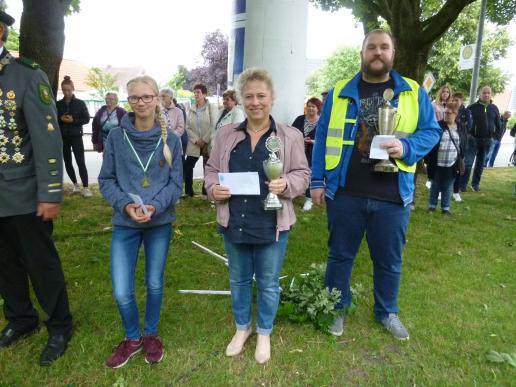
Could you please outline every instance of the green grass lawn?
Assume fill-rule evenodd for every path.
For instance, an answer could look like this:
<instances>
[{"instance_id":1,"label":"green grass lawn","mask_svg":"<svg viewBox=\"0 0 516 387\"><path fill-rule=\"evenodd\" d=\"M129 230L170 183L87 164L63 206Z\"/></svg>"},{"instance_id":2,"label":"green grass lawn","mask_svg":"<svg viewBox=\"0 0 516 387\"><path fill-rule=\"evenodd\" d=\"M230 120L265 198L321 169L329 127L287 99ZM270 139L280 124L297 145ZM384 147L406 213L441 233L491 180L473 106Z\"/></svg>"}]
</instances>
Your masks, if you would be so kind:
<instances>
[{"instance_id":1,"label":"green grass lawn","mask_svg":"<svg viewBox=\"0 0 516 387\"><path fill-rule=\"evenodd\" d=\"M503 386L516 385L516 369L505 363L489 363L484 355L491 350L509 353L516 352L516 224L515 169L498 168L485 170L480 193L463 193L463 203L452 203L453 217L426 212L428 192L421 183L418 189L416 207L409 226L399 302L401 310L400 316L411 334L410 342L398 342L374 322L371 265L366 244L362 246L355 263L352 284L363 284L365 291L348 323L343 336L337 339L317 331L309 324L295 324L283 318L277 319L272 338L272 360L263 366L254 361L255 336L251 338L244 353L236 358L225 358L224 350L234 332L229 296L179 295L178 289L204 289L225 290L229 288L227 269L220 261L202 252L190 243L194 240L222 254L223 244L215 224L215 210L210 203L196 198L182 201L178 206L178 218L174 226L174 236L166 271L166 283L160 330L166 350L164 361L154 367L145 364L141 355L136 356L122 370L107 369L104 362L123 335L120 319L111 292L109 273L110 210L94 186L94 197L87 200L67 192L61 215L55 223L55 238L64 268L74 320L74 335L66 355L47 368L38 367L37 360L47 338L45 330L0 352L0 385L141 386L187 385L204 386L245 385L372 386ZM283 274L290 275L306 272L312 262L325 262L327 233L325 210L318 208L306 213L300 211L303 199L296 201L298 221L291 233ZM140 259L137 276L137 293L140 307L144 307L143 265ZM6 324L0 316L0 326Z\"/></svg>"}]
</instances>

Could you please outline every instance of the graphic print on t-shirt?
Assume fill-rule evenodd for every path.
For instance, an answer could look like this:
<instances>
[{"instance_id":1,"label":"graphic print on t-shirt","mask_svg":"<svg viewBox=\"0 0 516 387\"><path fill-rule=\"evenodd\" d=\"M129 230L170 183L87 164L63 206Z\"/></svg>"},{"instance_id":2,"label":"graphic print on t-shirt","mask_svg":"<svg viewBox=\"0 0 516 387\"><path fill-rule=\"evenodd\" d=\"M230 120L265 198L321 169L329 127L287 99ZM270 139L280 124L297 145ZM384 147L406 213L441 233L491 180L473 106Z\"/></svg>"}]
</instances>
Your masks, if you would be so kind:
<instances>
[{"instance_id":1,"label":"graphic print on t-shirt","mask_svg":"<svg viewBox=\"0 0 516 387\"><path fill-rule=\"evenodd\" d=\"M384 103L383 98L379 91L375 91L372 96L360 99L359 124L359 131L357 134L357 149L362 153L362 163L369 163L369 156L370 148L373 136L377 134L378 108Z\"/></svg>"}]
</instances>

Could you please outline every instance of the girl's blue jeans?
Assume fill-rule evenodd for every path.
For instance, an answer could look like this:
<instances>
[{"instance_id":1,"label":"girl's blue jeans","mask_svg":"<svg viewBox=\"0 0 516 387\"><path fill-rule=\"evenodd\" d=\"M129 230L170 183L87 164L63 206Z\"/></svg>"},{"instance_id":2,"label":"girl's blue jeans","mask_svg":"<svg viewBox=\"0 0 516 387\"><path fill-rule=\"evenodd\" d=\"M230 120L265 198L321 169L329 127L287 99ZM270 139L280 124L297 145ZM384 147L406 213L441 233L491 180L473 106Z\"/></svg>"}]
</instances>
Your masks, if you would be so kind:
<instances>
[{"instance_id":1,"label":"girl's blue jeans","mask_svg":"<svg viewBox=\"0 0 516 387\"><path fill-rule=\"evenodd\" d=\"M111 277L114 295L122 320L126 337L133 340L139 339L141 334L138 309L135 297L135 270L140 246L143 242L145 257L145 283L147 294L146 308L144 322L144 335L157 333L163 294L164 271L170 243L172 227L170 223L159 226L148 228L136 228L120 226L113 226L111 249Z\"/></svg>"},{"instance_id":2,"label":"girl's blue jeans","mask_svg":"<svg viewBox=\"0 0 516 387\"><path fill-rule=\"evenodd\" d=\"M257 334L268 335L272 332L273 324L277 310L280 296L279 289L279 277L283 264L288 238L288 232L281 232L277 242L261 244L234 243L224 236L225 249L229 259L230 283L232 308L237 330L248 330L251 325L251 319L253 292L253 274L255 275L257 287Z\"/></svg>"}]
</instances>

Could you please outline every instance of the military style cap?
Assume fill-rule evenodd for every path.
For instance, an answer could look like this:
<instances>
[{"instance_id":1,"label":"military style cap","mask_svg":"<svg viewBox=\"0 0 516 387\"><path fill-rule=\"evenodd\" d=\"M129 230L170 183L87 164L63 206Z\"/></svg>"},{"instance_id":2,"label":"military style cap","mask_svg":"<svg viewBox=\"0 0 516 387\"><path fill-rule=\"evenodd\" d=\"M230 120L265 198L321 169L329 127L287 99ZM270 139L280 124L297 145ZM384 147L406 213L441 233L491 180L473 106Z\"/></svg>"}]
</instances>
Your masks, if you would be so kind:
<instances>
[{"instance_id":1,"label":"military style cap","mask_svg":"<svg viewBox=\"0 0 516 387\"><path fill-rule=\"evenodd\" d=\"M8 26L12 26L14 24L15 20L14 18L5 12L0 10L0 21Z\"/></svg>"}]
</instances>

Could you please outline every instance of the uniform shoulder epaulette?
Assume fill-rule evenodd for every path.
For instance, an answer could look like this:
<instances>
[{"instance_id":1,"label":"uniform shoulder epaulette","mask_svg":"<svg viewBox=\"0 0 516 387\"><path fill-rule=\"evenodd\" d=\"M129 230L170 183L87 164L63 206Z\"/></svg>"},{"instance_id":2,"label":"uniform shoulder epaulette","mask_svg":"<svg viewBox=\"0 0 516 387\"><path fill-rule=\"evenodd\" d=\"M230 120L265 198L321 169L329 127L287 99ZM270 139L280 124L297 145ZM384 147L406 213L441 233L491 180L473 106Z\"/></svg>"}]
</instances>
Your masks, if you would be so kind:
<instances>
[{"instance_id":1,"label":"uniform shoulder epaulette","mask_svg":"<svg viewBox=\"0 0 516 387\"><path fill-rule=\"evenodd\" d=\"M21 57L17 58L16 57L16 61L21 64L25 66L35 70L40 68L39 64L37 63L33 60L29 58Z\"/></svg>"}]
</instances>

